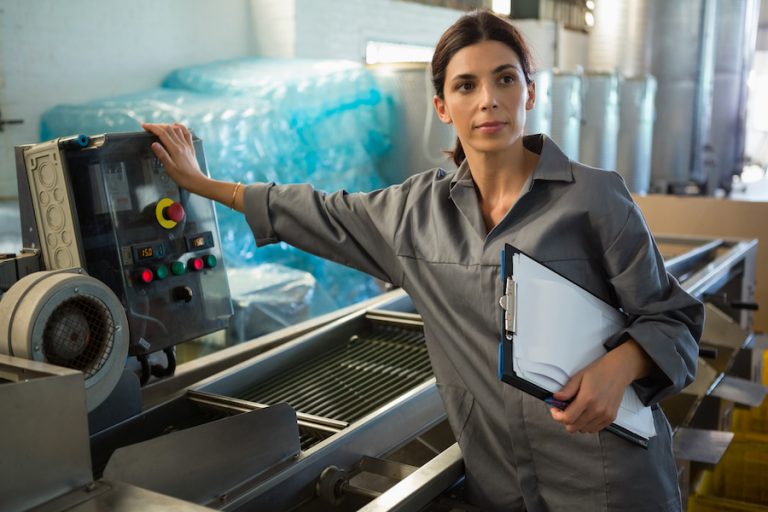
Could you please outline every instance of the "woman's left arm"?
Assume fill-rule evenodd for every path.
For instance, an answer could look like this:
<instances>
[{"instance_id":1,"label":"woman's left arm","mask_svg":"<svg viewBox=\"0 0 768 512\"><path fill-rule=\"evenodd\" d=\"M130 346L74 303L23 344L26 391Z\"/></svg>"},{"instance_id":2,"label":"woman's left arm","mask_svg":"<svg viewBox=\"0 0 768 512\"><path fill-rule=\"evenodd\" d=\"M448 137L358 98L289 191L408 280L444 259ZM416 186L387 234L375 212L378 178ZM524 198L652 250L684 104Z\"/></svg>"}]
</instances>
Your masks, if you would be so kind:
<instances>
[{"instance_id":1,"label":"woman's left arm","mask_svg":"<svg viewBox=\"0 0 768 512\"><path fill-rule=\"evenodd\" d=\"M618 176L614 176L619 181L618 200L627 210L626 220L617 234L601 234L604 240L603 265L620 305L629 318L627 326L605 343L607 354L574 376L555 397L560 400L573 400L565 410L552 409L552 418L565 424L568 431L597 432L614 420L626 386L631 384L644 404L650 405L679 392L694 380L698 355L698 344L703 326L704 311L701 303L682 289L676 279L667 273L664 262L640 212Z\"/></svg>"}]
</instances>

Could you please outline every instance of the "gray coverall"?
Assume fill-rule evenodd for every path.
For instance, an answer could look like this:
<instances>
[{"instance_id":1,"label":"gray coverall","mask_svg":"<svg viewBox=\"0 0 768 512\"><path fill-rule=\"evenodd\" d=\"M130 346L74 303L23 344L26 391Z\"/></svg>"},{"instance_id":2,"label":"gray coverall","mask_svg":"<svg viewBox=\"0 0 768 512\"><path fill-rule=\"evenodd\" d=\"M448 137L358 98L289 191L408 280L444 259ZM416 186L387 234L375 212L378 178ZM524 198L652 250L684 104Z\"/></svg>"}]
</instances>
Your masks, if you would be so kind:
<instances>
[{"instance_id":1,"label":"gray coverall","mask_svg":"<svg viewBox=\"0 0 768 512\"><path fill-rule=\"evenodd\" d=\"M681 510L669 423L658 406L654 406L656 434L647 450L609 433L571 434L551 418L548 405L498 380L499 300L501 296L500 251L507 242L629 314L628 326L605 345L610 350L629 337L637 341L656 365L651 375L632 384L648 406L681 390L694 379L704 308L669 275L642 216L618 174L571 162L549 138L539 135L524 138L526 147L540 155L539 163L518 200L498 225L486 233L475 186L466 160L455 173L437 169L413 176L401 184L369 193L321 193L306 185L253 184L245 189L246 218L259 245L283 241L304 250L363 271L406 289L423 318L429 355L451 426L461 447L467 474L467 494L471 502L485 510L572 511L656 511ZM554 322L559 312L551 311Z\"/></svg>"}]
</instances>

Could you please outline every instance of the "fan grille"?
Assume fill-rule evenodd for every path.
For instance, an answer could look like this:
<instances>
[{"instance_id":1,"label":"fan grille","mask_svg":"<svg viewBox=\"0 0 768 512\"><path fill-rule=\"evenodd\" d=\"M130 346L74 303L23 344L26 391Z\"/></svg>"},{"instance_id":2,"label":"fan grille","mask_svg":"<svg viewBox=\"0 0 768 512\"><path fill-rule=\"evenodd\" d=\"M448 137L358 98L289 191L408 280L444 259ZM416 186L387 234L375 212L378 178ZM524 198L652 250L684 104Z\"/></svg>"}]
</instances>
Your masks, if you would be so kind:
<instances>
[{"instance_id":1,"label":"fan grille","mask_svg":"<svg viewBox=\"0 0 768 512\"><path fill-rule=\"evenodd\" d=\"M46 360L52 364L77 370L83 372L86 380L98 373L108 359L115 341L115 324L108 308L100 299L91 295L81 294L76 297L64 301L51 313L43 334L43 344Z\"/></svg>"}]
</instances>

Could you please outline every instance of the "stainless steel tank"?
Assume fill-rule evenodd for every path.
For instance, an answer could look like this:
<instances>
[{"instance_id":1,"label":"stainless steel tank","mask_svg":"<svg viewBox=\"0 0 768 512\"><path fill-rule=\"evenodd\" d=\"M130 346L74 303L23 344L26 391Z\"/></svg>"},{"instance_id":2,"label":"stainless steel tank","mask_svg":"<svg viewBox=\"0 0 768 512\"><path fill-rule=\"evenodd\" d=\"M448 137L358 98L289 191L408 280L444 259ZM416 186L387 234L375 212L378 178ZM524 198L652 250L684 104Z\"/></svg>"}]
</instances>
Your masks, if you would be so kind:
<instances>
[{"instance_id":1,"label":"stainless steel tank","mask_svg":"<svg viewBox=\"0 0 768 512\"><path fill-rule=\"evenodd\" d=\"M656 80L653 76L648 75L637 77L630 77L622 80L620 86L619 129L618 136L616 170L622 175L631 193L645 194L649 191L651 175L651 163L652 145L655 115Z\"/></svg>"},{"instance_id":2,"label":"stainless steel tank","mask_svg":"<svg viewBox=\"0 0 768 512\"><path fill-rule=\"evenodd\" d=\"M552 99L552 71L544 69L536 72L533 77L535 84L535 101L533 109L527 112L525 127L525 134L551 133Z\"/></svg>"},{"instance_id":3,"label":"stainless steel tank","mask_svg":"<svg viewBox=\"0 0 768 512\"><path fill-rule=\"evenodd\" d=\"M572 72L557 71L553 73L552 86L552 108L551 137L571 160L579 160L579 143L582 115L582 98L581 94L582 84L581 74Z\"/></svg>"},{"instance_id":4,"label":"stainless steel tank","mask_svg":"<svg viewBox=\"0 0 768 512\"><path fill-rule=\"evenodd\" d=\"M616 152L619 127L619 83L618 76L612 72L586 72L583 79L583 92L582 119L580 135L580 149L579 158L581 162L594 167L612 170L616 168Z\"/></svg>"},{"instance_id":5,"label":"stainless steel tank","mask_svg":"<svg viewBox=\"0 0 768 512\"><path fill-rule=\"evenodd\" d=\"M386 182L391 184L403 182L409 175L437 167L448 169L456 168L445 152L455 147L456 137L452 126L443 124L437 117L432 104L434 93L428 63L388 63L368 66L368 70L374 75L382 91L389 108L389 121L392 125L392 149L380 163L380 171Z\"/></svg>"},{"instance_id":6,"label":"stainless steel tank","mask_svg":"<svg viewBox=\"0 0 768 512\"><path fill-rule=\"evenodd\" d=\"M712 114L712 144L715 155L715 164L709 168L708 191L712 194L718 187L730 192L733 176L741 173L743 167L746 123L747 79L754 53L759 4L754 0L729 0L727 9L719 9L716 24L717 34L715 56L715 69Z\"/></svg>"},{"instance_id":7,"label":"stainless steel tank","mask_svg":"<svg viewBox=\"0 0 768 512\"><path fill-rule=\"evenodd\" d=\"M705 179L704 162L710 135L713 76L714 36L716 5L715 0L680 0L672 2L656 0L653 16L653 46L650 72L657 78L658 85L656 102L657 118L653 141L652 180L653 188L660 191L675 190L692 182L704 183Z\"/></svg>"}]
</instances>

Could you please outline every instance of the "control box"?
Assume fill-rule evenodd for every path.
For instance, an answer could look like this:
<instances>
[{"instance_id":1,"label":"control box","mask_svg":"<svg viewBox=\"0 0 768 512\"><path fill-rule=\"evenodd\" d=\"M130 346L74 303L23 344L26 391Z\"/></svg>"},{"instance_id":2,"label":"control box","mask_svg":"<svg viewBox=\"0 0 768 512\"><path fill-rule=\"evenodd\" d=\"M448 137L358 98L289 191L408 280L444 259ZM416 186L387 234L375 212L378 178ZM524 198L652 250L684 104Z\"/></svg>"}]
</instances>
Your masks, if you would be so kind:
<instances>
[{"instance_id":1,"label":"control box","mask_svg":"<svg viewBox=\"0 0 768 512\"><path fill-rule=\"evenodd\" d=\"M227 327L232 308L213 202L180 189L167 174L149 147L158 137L144 132L70 137L16 148L23 244L25 248L39 248L45 270L81 267L108 286L117 296L125 308L130 330L130 355L147 354ZM193 142L201 169L207 173L202 143L196 136Z\"/></svg>"}]
</instances>

